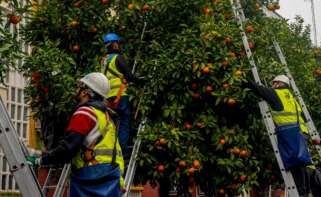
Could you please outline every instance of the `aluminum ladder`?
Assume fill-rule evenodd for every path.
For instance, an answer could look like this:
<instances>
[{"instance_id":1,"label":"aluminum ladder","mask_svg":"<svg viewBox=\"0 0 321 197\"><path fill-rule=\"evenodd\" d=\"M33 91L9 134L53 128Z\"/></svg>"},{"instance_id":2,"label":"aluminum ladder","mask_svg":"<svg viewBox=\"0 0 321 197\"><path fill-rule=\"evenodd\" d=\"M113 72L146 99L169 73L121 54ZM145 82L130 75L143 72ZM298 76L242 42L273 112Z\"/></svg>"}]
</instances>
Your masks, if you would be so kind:
<instances>
[{"instance_id":1,"label":"aluminum ladder","mask_svg":"<svg viewBox=\"0 0 321 197\"><path fill-rule=\"evenodd\" d=\"M126 197L128 197L130 193L130 187L133 181L135 175L137 158L140 148L141 144L141 140L139 135L144 131L147 119L145 116L141 122L138 128L137 134L137 138L133 147L133 150L131 155L130 160L126 173L124 181L124 184L126 191L124 195Z\"/></svg>"},{"instance_id":2,"label":"aluminum ladder","mask_svg":"<svg viewBox=\"0 0 321 197\"><path fill-rule=\"evenodd\" d=\"M2 148L8 163L10 170L14 177L19 187L19 189L22 195L28 197L45 197L42 191L39 183L35 174L33 170L27 163L25 156L28 155L27 150L19 139L16 131L13 125L3 102L0 97L0 144Z\"/></svg>"},{"instance_id":3,"label":"aluminum ladder","mask_svg":"<svg viewBox=\"0 0 321 197\"><path fill-rule=\"evenodd\" d=\"M11 173L12 173L17 183L22 196L31 197L46 197L39 183L36 175L33 169L27 162L25 158L29 153L27 149L24 144L20 141L16 131L12 123L9 115L0 96L0 145L3 150L5 156ZM66 164L63 169L54 193L54 197L61 197L63 194L64 188L70 169L70 165ZM49 173L46 180L50 179L50 173ZM52 170L50 168L49 172Z\"/></svg>"},{"instance_id":4,"label":"aluminum ladder","mask_svg":"<svg viewBox=\"0 0 321 197\"><path fill-rule=\"evenodd\" d=\"M65 187L67 182L67 180L70 170L70 164L65 164L62 169L57 185L55 185L51 186L50 183L51 182L51 178L53 171L58 170L58 169L53 168L49 168L48 174L45 181L43 186L42 189L43 193L46 194L48 189L52 188L56 188L55 189L53 196L54 197L62 197L64 192Z\"/></svg>"},{"instance_id":5,"label":"aluminum ladder","mask_svg":"<svg viewBox=\"0 0 321 197\"><path fill-rule=\"evenodd\" d=\"M260 111L266 128L268 132L268 135L271 142L274 153L281 171L282 176L284 180L286 188L288 192L291 197L300 197L296 187L293 177L291 173L285 170L278 148L277 143L277 138L275 132L275 125L273 121L272 116L266 101L260 101L259 104ZM251 66L251 69L255 82L262 85L262 83L259 76L257 67L248 42L248 38L244 30L243 24L246 20L241 4L239 0L230 0L231 6L242 37L242 41L244 46L247 57Z\"/></svg>"}]
</instances>

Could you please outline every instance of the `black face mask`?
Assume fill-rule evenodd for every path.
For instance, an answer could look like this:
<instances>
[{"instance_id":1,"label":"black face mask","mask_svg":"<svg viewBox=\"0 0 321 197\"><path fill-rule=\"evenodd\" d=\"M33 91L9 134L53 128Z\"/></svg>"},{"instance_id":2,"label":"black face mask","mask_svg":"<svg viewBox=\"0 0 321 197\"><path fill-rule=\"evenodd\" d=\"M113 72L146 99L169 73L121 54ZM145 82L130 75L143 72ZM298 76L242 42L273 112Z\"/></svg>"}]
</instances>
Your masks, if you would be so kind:
<instances>
[{"instance_id":1,"label":"black face mask","mask_svg":"<svg viewBox=\"0 0 321 197\"><path fill-rule=\"evenodd\" d=\"M75 100L78 104L81 100L80 95L82 91L86 90L86 88L81 87L77 88L79 89L78 92L74 97Z\"/></svg>"},{"instance_id":2,"label":"black face mask","mask_svg":"<svg viewBox=\"0 0 321 197\"><path fill-rule=\"evenodd\" d=\"M82 91L86 90L87 89L85 83L84 85L81 81L79 84L78 82L77 89L78 90L77 94L74 95L74 100L77 101L78 104L80 101L80 97L79 97Z\"/></svg>"},{"instance_id":3,"label":"black face mask","mask_svg":"<svg viewBox=\"0 0 321 197\"><path fill-rule=\"evenodd\" d=\"M106 52L110 54L111 53L123 53L125 50L124 46L124 42L115 42L117 43L117 47L113 46L113 43L109 43L105 45L105 50L108 51Z\"/></svg>"}]
</instances>

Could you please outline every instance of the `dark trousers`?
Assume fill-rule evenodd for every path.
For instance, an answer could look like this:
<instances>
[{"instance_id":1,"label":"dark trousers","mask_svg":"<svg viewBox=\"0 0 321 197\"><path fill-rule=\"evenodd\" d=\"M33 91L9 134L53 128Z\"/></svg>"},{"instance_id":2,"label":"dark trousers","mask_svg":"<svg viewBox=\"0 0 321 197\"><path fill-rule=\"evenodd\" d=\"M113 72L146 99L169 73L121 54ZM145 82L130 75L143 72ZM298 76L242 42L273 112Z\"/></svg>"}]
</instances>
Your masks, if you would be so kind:
<instances>
[{"instance_id":1,"label":"dark trousers","mask_svg":"<svg viewBox=\"0 0 321 197\"><path fill-rule=\"evenodd\" d=\"M301 166L296 166L298 167L294 167L289 171L291 172L295 182L296 186L298 190L299 195L302 196L306 197L309 193L310 187L310 180L308 171L307 167Z\"/></svg>"},{"instance_id":2,"label":"dark trousers","mask_svg":"<svg viewBox=\"0 0 321 197\"><path fill-rule=\"evenodd\" d=\"M120 99L120 101L118 107L115 109L114 109L118 115L118 117L114 117L113 120L116 124L118 122L117 119L119 120L118 131L118 135L119 143L121 147L123 155L124 156L126 156L127 152L127 145L129 137L130 125L130 116L131 114L129 106L129 101L128 96L122 96ZM110 97L112 98L108 99L109 101L113 101L115 97Z\"/></svg>"},{"instance_id":3,"label":"dark trousers","mask_svg":"<svg viewBox=\"0 0 321 197\"><path fill-rule=\"evenodd\" d=\"M321 174L320 170L315 170L305 167L295 167L290 170L294 179L296 185L300 196L302 196L307 197L311 190L313 197L321 197Z\"/></svg>"},{"instance_id":4,"label":"dark trousers","mask_svg":"<svg viewBox=\"0 0 321 197\"><path fill-rule=\"evenodd\" d=\"M310 177L310 185L311 191L313 195L313 197L321 197L321 174L320 170L316 170L308 169Z\"/></svg>"}]
</instances>

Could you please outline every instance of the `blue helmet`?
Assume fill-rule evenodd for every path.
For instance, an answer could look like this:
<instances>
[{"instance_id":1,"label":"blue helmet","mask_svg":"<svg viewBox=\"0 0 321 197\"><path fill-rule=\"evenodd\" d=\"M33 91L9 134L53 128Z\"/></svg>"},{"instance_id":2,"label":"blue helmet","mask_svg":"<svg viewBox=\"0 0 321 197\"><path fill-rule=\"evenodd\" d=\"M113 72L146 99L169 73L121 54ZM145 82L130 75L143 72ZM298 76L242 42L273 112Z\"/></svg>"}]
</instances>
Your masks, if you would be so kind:
<instances>
[{"instance_id":1,"label":"blue helmet","mask_svg":"<svg viewBox=\"0 0 321 197\"><path fill-rule=\"evenodd\" d=\"M105 45L106 44L110 42L116 42L114 41L119 42L120 42L121 38L121 37L114 33L110 33L106 35L105 35L103 39Z\"/></svg>"}]
</instances>

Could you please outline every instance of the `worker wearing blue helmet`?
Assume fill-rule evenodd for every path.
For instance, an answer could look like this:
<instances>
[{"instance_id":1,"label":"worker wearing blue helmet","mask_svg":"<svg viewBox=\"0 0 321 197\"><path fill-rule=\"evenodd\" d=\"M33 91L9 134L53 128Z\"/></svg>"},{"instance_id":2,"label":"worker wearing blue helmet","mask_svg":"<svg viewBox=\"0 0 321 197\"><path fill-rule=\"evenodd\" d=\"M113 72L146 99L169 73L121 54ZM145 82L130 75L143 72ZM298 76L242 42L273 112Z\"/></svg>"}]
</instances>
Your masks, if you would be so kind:
<instances>
[{"instance_id":1,"label":"worker wearing blue helmet","mask_svg":"<svg viewBox=\"0 0 321 197\"><path fill-rule=\"evenodd\" d=\"M121 37L114 33L110 33L106 35L105 35L103 39L104 40L104 44L110 43L113 42L119 42L121 41Z\"/></svg>"},{"instance_id":2,"label":"worker wearing blue helmet","mask_svg":"<svg viewBox=\"0 0 321 197\"><path fill-rule=\"evenodd\" d=\"M139 83L141 81L134 77L128 65L127 60L122 54L123 48L123 39L118 35L114 33L109 33L103 37L104 44L107 51L104 55L101 61L101 68L102 72L106 75L110 82L111 89L107 96L108 100L108 105L117 112L120 120L119 125L119 132L118 136L122 151L125 157L127 150L127 143L129 138L130 122L130 112L128 96L127 92L127 88L128 82Z\"/></svg>"}]
</instances>

